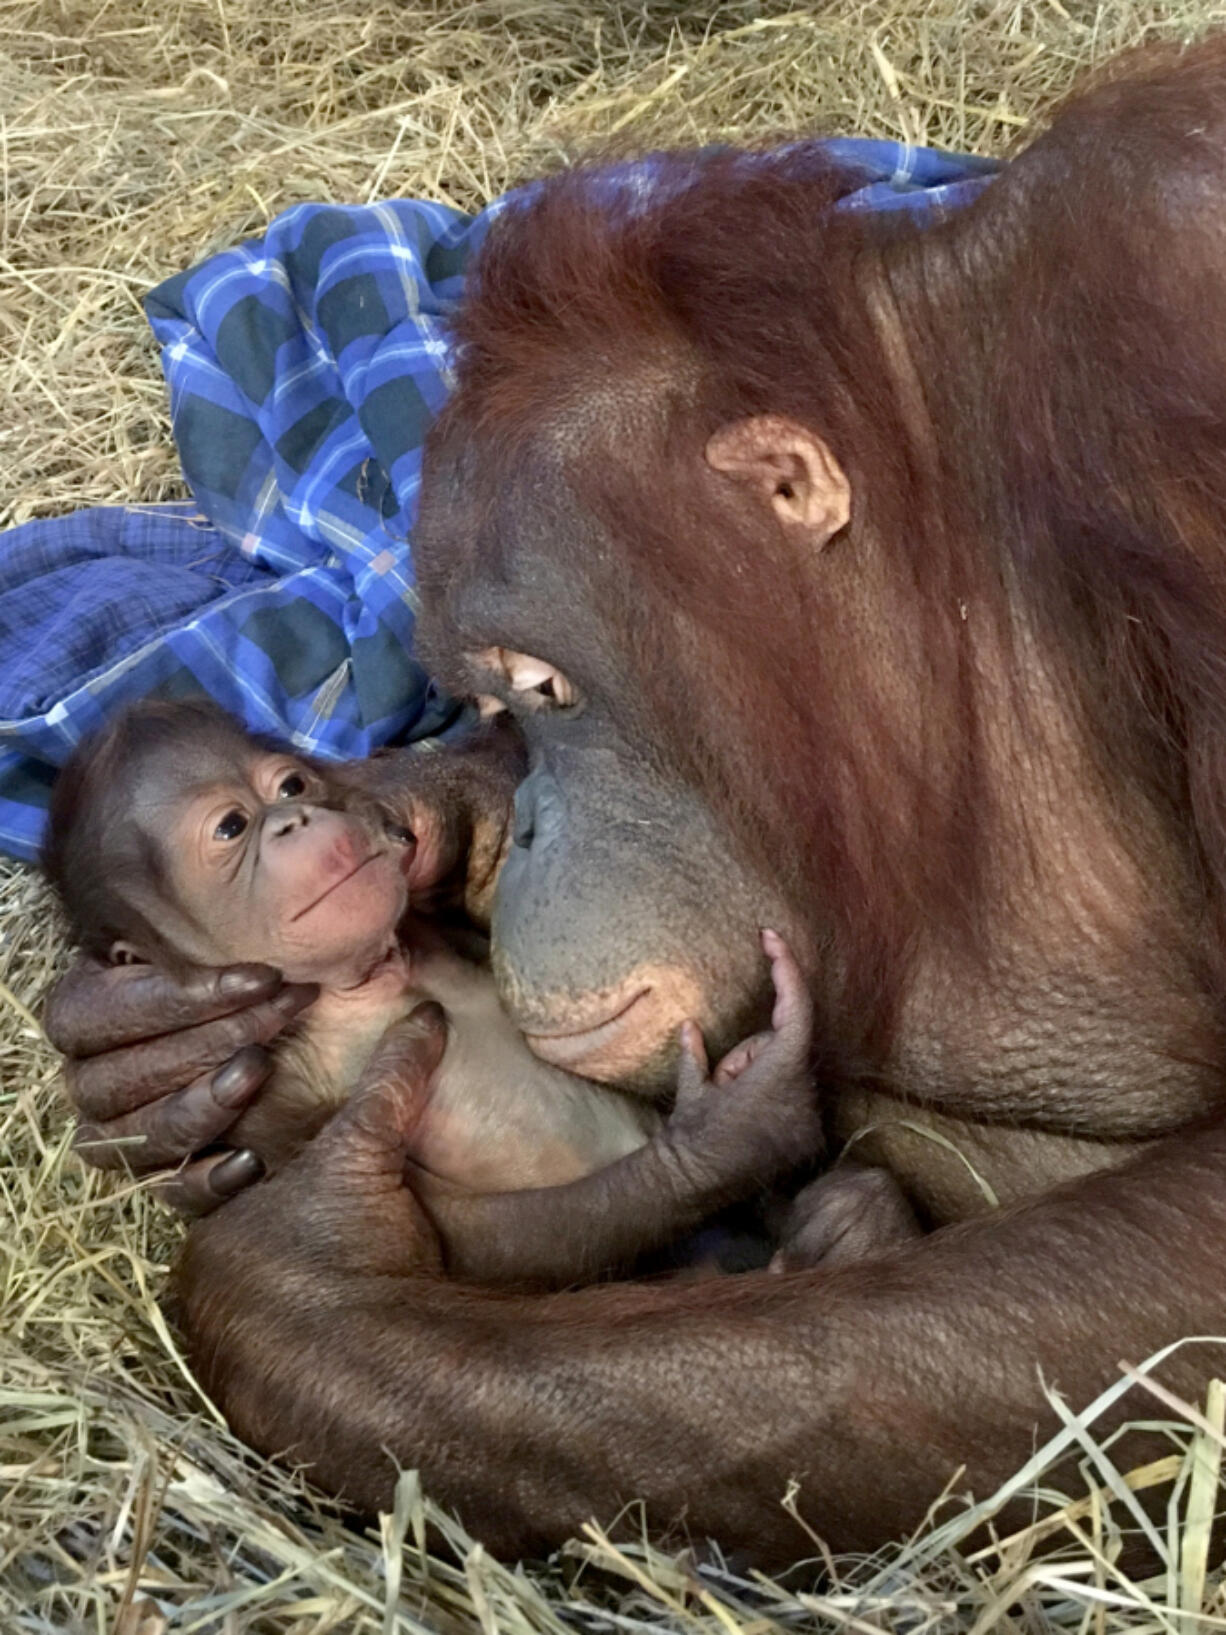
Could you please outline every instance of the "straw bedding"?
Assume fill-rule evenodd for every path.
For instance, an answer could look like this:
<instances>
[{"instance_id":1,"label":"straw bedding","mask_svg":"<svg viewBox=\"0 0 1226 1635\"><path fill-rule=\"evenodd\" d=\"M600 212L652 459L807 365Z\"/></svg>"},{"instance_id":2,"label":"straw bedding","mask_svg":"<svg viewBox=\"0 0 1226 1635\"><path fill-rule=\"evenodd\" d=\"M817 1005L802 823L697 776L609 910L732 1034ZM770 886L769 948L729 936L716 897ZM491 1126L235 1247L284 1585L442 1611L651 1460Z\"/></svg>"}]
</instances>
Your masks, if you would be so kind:
<instances>
[{"instance_id":1,"label":"straw bedding","mask_svg":"<svg viewBox=\"0 0 1226 1635\"><path fill-rule=\"evenodd\" d=\"M579 0L0 0L0 526L86 504L163 499L181 494L156 360L138 304L146 287L299 200L427 194L468 207L595 142L633 145L822 128L1002 152L1086 67L1124 45L1226 21L1226 4L1061 0L882 0L795 8L760 0L588 4ZM92 1178L75 1163L37 1008L66 951L44 888L27 870L0 866L0 1631L164 1632L699 1630L729 1632L792 1630L1190 1630L1226 1621L1207 1525L1220 1500L1223 1394L1195 1406L1154 1400L1153 1418L1169 1422L1169 1453L1147 1469L1121 1474L1094 1439L1091 1413L1063 1433L1083 1454L1081 1478L1052 1518L997 1546L966 1542L993 1497L972 1510L955 1490L919 1538L869 1561L829 1563L775 1584L721 1563L613 1545L594 1528L551 1562L512 1571L491 1561L405 1477L395 1513L372 1532L350 1529L295 1480L263 1467L234 1443L193 1386L155 1304L178 1229L138 1187ZM1118 1527L1139 1525L1132 1491L1157 1488L1168 1508L1154 1535L1165 1570L1141 1585L1114 1566ZM441 1526L447 1546L431 1557L422 1544L427 1516ZM1042 1456L1018 1480L1041 1484Z\"/></svg>"}]
</instances>

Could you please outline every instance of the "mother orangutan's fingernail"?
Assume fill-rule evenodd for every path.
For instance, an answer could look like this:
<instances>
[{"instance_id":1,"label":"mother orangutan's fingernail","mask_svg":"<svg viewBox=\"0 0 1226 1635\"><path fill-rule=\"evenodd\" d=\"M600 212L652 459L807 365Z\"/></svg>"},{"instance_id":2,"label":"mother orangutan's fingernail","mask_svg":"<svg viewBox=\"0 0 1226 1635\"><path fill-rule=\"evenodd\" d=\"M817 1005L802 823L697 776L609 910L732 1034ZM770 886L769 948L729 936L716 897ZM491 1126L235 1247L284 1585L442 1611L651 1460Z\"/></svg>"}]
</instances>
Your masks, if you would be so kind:
<instances>
[{"instance_id":1,"label":"mother orangutan's fingernail","mask_svg":"<svg viewBox=\"0 0 1226 1635\"><path fill-rule=\"evenodd\" d=\"M267 1076L269 1061L267 1054L257 1047L244 1047L214 1074L210 1087L213 1099L223 1107L234 1108L241 1106L247 1101Z\"/></svg>"},{"instance_id":2,"label":"mother orangutan's fingernail","mask_svg":"<svg viewBox=\"0 0 1226 1635\"><path fill-rule=\"evenodd\" d=\"M229 1198L261 1178L264 1172L263 1164L254 1152L244 1149L234 1153L214 1166L208 1176L210 1189L219 1197Z\"/></svg>"},{"instance_id":3,"label":"mother orangutan's fingernail","mask_svg":"<svg viewBox=\"0 0 1226 1635\"><path fill-rule=\"evenodd\" d=\"M270 967L257 964L234 966L224 972L218 980L218 991L223 997L230 998L253 997L266 990L276 981L276 972Z\"/></svg>"},{"instance_id":4,"label":"mother orangutan's fingernail","mask_svg":"<svg viewBox=\"0 0 1226 1635\"><path fill-rule=\"evenodd\" d=\"M273 1001L275 1008L288 1016L293 1016L299 1011L315 1001L319 994L319 985L314 983L292 983L285 986Z\"/></svg>"}]
</instances>

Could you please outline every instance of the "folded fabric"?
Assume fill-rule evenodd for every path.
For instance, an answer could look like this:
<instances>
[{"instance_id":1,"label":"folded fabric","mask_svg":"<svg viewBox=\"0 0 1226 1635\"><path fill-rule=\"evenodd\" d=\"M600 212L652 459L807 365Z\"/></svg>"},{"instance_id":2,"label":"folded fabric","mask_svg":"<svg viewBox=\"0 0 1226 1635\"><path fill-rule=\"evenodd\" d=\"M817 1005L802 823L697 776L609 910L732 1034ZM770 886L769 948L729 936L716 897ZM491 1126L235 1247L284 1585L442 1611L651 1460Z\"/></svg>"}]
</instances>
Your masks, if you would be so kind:
<instances>
[{"instance_id":1,"label":"folded fabric","mask_svg":"<svg viewBox=\"0 0 1226 1635\"><path fill-rule=\"evenodd\" d=\"M409 543L417 502L422 442L451 385L447 318L461 291L464 268L499 211L531 192L525 188L470 216L440 204L402 200L364 207L298 205L275 219L263 237L221 253L155 288L145 305L162 350L177 448L196 504L104 508L26 524L0 536L0 848L23 859L37 855L53 773L80 737L123 703L147 695L209 694L253 727L325 757L361 756L384 744L447 733L460 717L413 659L414 590ZM876 141L799 142L743 159L746 164L836 164L845 190L840 209L908 209L930 220L973 197L1000 167L993 161ZM703 162L701 153L681 162L664 156L611 167L592 178L611 200L660 195Z\"/></svg>"}]
</instances>

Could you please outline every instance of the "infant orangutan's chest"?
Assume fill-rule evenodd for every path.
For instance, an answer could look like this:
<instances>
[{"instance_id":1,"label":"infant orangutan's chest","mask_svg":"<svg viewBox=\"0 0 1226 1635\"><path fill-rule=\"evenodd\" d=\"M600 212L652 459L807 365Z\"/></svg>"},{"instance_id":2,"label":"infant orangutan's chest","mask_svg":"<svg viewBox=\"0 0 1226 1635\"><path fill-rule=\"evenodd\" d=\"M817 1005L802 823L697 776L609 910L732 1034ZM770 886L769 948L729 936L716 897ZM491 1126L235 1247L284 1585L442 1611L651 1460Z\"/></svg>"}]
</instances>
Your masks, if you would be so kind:
<instances>
[{"instance_id":1,"label":"infant orangutan's chest","mask_svg":"<svg viewBox=\"0 0 1226 1635\"><path fill-rule=\"evenodd\" d=\"M332 1086L329 1099L338 1106L353 1088L387 1028L414 1008L426 995L412 985L409 967L400 963L391 971L362 985L360 989L338 992L325 991L307 1014L305 1025L291 1046L302 1070L320 1084Z\"/></svg>"},{"instance_id":2,"label":"infant orangutan's chest","mask_svg":"<svg viewBox=\"0 0 1226 1635\"><path fill-rule=\"evenodd\" d=\"M450 1038L447 1051L449 1063L456 1055L456 1035L466 1038L504 1034L511 1026L501 1011L489 972L461 959L433 940L425 951L400 950L360 986L343 990L324 990L309 1011L294 1045L301 1065L315 1080L335 1087L332 1098L337 1106L353 1089L388 1027L428 1000L439 1002L447 1013Z\"/></svg>"},{"instance_id":3,"label":"infant orangutan's chest","mask_svg":"<svg viewBox=\"0 0 1226 1635\"><path fill-rule=\"evenodd\" d=\"M271 1171L280 1168L298 1154L348 1098L387 1028L418 1001L401 972L395 970L358 991L324 992L303 1016L296 1030L278 1042L273 1076L228 1133L233 1145L251 1148Z\"/></svg>"},{"instance_id":4,"label":"infant orangutan's chest","mask_svg":"<svg viewBox=\"0 0 1226 1635\"><path fill-rule=\"evenodd\" d=\"M394 955L358 988L323 991L293 1036L280 1042L273 1077L233 1129L233 1139L254 1149L271 1169L284 1166L352 1095L388 1028L426 999L439 1003L446 1014L448 1038L442 1059L426 1086L409 1158L419 1167L480 1192L562 1184L610 1163L641 1146L659 1122L655 1109L633 1098L566 1074L535 1059L502 1008L489 971L431 943Z\"/></svg>"}]
</instances>

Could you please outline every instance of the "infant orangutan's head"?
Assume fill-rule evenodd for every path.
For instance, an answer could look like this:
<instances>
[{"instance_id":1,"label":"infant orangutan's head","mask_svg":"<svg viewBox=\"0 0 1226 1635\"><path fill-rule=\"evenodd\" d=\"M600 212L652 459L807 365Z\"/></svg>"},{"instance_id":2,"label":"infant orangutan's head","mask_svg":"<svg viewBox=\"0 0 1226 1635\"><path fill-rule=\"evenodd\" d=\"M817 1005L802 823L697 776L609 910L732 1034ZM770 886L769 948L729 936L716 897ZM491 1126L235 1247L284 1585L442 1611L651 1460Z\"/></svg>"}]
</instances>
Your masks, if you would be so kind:
<instances>
[{"instance_id":1,"label":"infant orangutan's head","mask_svg":"<svg viewBox=\"0 0 1226 1635\"><path fill-rule=\"evenodd\" d=\"M389 950L406 903L402 845L394 829L375 808L336 797L323 770L301 757L251 736L210 703L147 703L131 707L79 747L58 779L53 794L44 865L60 893L80 943L100 956L216 965L250 961L275 965L291 980L343 985L359 980Z\"/></svg>"}]
</instances>

